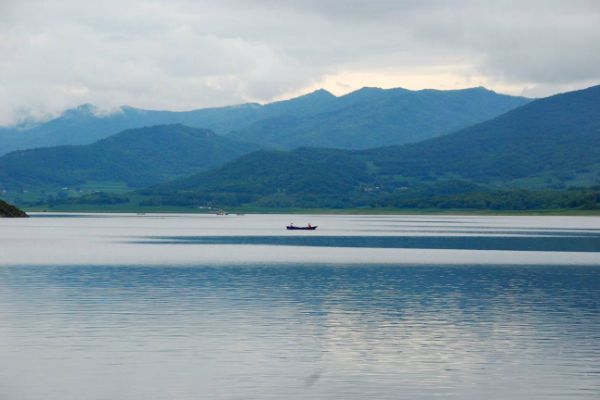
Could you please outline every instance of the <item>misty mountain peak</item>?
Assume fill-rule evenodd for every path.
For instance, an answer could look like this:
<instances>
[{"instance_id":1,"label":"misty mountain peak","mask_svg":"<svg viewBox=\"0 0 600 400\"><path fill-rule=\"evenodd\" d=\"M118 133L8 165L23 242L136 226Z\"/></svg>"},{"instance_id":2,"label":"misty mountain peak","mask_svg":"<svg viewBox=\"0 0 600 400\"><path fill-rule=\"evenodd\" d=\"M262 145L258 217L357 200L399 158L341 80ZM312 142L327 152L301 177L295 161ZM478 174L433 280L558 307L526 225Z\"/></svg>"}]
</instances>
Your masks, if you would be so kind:
<instances>
[{"instance_id":1,"label":"misty mountain peak","mask_svg":"<svg viewBox=\"0 0 600 400\"><path fill-rule=\"evenodd\" d=\"M74 108L65 110L62 115L62 117L69 117L94 116L96 111L97 111L97 107L91 104L87 103L78 106Z\"/></svg>"}]
</instances>

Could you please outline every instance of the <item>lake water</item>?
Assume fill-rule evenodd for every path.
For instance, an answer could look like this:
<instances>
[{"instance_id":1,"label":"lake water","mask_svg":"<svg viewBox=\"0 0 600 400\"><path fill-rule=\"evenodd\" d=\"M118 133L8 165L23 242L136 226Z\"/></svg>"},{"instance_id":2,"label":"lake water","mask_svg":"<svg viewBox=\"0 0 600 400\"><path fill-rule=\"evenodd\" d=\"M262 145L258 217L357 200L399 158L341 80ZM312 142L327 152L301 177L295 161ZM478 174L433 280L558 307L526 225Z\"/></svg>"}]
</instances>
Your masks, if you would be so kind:
<instances>
[{"instance_id":1,"label":"lake water","mask_svg":"<svg viewBox=\"0 0 600 400\"><path fill-rule=\"evenodd\" d=\"M600 399L600 217L496 217L454 216L146 215L40 214L28 219L0 219L0 400L273 399ZM315 232L287 232L284 227L290 223L320 225Z\"/></svg>"}]
</instances>

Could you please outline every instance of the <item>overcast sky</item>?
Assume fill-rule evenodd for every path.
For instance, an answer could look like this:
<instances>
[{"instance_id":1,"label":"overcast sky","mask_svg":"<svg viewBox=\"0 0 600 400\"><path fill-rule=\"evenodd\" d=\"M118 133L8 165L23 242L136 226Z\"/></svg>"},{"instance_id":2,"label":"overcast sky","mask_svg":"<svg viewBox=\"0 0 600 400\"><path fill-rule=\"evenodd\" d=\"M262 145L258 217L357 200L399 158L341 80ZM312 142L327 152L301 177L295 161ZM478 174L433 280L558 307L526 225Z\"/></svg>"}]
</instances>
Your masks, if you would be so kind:
<instances>
[{"instance_id":1,"label":"overcast sky","mask_svg":"<svg viewBox=\"0 0 600 400\"><path fill-rule=\"evenodd\" d=\"M265 102L306 93L322 86L338 95L365 86L450 89L483 85L499 92L538 97L600 83L600 0L449 1L349 0L110 0L97 1L65 0L0 0L0 124L13 123L27 117L47 117L82 103L91 103L108 110L121 105L158 109L182 110L252 101Z\"/></svg>"}]
</instances>

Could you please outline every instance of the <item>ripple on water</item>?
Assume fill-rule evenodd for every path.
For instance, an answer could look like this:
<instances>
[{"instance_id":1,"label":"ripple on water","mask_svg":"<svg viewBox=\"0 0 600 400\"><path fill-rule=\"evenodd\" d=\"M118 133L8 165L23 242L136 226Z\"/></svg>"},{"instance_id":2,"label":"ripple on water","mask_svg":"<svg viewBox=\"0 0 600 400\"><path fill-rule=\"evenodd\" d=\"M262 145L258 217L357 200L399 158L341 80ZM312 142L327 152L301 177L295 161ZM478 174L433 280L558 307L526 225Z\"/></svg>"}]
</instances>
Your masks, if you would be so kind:
<instances>
[{"instance_id":1,"label":"ripple on water","mask_svg":"<svg viewBox=\"0 0 600 400\"><path fill-rule=\"evenodd\" d=\"M431 398L440 394L447 398L475 399L484 398L538 399L553 398L598 398L600 362L600 272L596 267L450 266L383 266L248 265L242 266L151 267L113 266L16 267L0 269L0 354L0 388L13 399L140 398L166 398L189 399L205 396L220 398Z\"/></svg>"}]
</instances>

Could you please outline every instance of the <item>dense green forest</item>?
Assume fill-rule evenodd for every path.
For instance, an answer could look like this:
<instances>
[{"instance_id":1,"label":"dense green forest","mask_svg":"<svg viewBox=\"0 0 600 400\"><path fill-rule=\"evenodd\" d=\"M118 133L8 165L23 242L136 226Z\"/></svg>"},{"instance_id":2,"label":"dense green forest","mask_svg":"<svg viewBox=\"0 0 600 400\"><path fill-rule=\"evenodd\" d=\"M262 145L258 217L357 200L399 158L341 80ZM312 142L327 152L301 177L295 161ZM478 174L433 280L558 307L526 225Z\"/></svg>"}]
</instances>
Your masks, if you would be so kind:
<instances>
[{"instance_id":1,"label":"dense green forest","mask_svg":"<svg viewBox=\"0 0 600 400\"><path fill-rule=\"evenodd\" d=\"M477 209L502 210L576 209L595 210L600 209L600 186L585 188L527 190L523 189L493 189L463 181L442 181L434 184L420 184L391 191L372 185L365 184L357 190L353 187L349 191L347 181L320 191L318 187L309 184L304 186L304 190L289 190L284 187L279 190L246 190L242 187L226 190L219 190L208 185L206 190L180 191L158 191L154 188L144 191L140 204L144 206L166 206L170 205L192 207L200 205L212 207L232 207L251 206L269 208L332 208L336 209L369 207L375 208L420 209ZM120 198L125 203L127 198Z\"/></svg>"},{"instance_id":2,"label":"dense green forest","mask_svg":"<svg viewBox=\"0 0 600 400\"><path fill-rule=\"evenodd\" d=\"M133 187L140 187L184 176L212 168L250 152L256 150L258 146L236 141L217 135L211 131L175 124L128 130L89 145L73 146L63 146L17 151L0 157L0 188L67 186L79 185L88 181L111 181L122 182Z\"/></svg>"},{"instance_id":3,"label":"dense green forest","mask_svg":"<svg viewBox=\"0 0 600 400\"><path fill-rule=\"evenodd\" d=\"M508 211L565 210L600 211L600 187L582 188L572 188L561 190L544 189L540 190L508 189L493 190L483 187L470 187L469 183L454 181L440 185L420 186L393 193L383 191L373 192L353 193L349 196L329 194L316 194L296 195L280 192L265 196L261 196L244 193L218 192L179 192L175 195L143 195L132 193L94 193L78 197L64 198L50 198L28 204L38 209L66 209L73 207L82 209L165 210L171 209L190 210L239 209L253 210L320 209L340 210L347 209L377 210L382 209L413 210L475 210Z\"/></svg>"}]
</instances>

